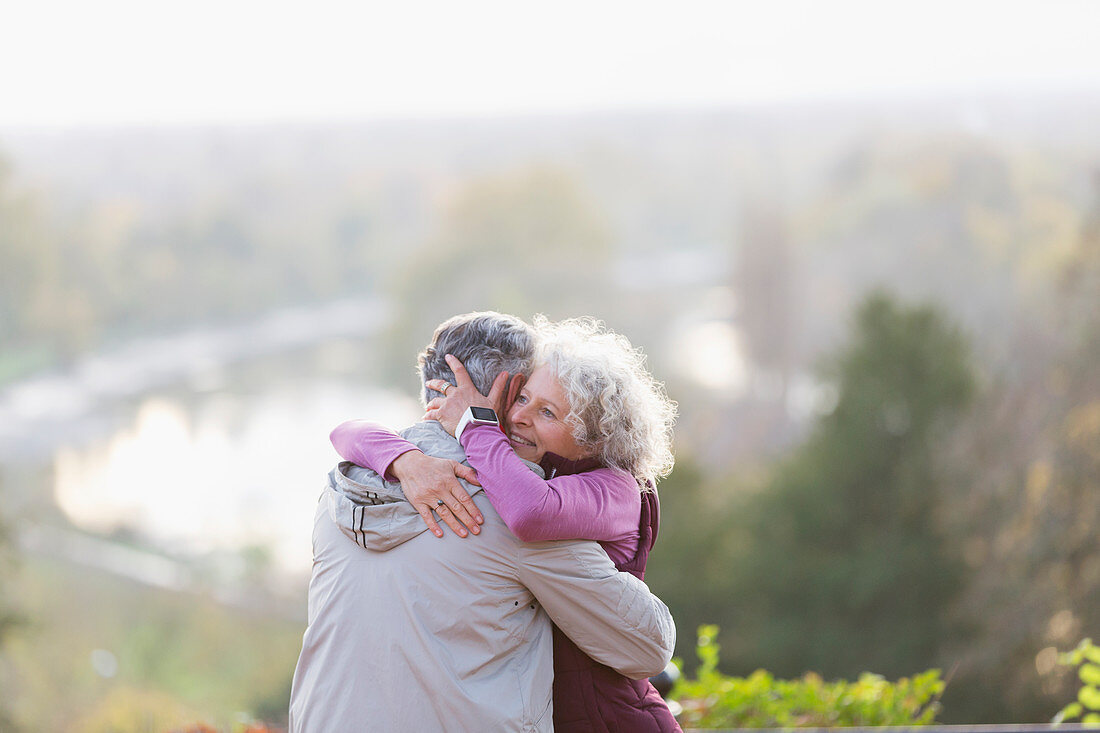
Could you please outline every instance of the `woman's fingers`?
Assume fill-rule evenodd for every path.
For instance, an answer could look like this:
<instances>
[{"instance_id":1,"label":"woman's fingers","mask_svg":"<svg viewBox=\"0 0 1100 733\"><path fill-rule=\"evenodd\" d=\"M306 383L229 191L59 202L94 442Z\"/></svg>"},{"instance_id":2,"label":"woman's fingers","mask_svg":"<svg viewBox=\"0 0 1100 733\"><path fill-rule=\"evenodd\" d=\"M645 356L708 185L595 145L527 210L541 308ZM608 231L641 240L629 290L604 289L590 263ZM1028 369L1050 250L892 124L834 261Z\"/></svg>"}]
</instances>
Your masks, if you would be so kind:
<instances>
[{"instance_id":1,"label":"woman's fingers","mask_svg":"<svg viewBox=\"0 0 1100 733\"><path fill-rule=\"evenodd\" d=\"M481 486L481 484L477 476L476 470L471 467L456 461L454 462L455 468L454 472L456 476L465 480L474 485Z\"/></svg>"},{"instance_id":2,"label":"woman's fingers","mask_svg":"<svg viewBox=\"0 0 1100 733\"><path fill-rule=\"evenodd\" d=\"M427 526L434 535L441 538L444 534L438 525L430 508L424 504L420 504L416 506L417 511L420 515Z\"/></svg>"},{"instance_id":3,"label":"woman's fingers","mask_svg":"<svg viewBox=\"0 0 1100 733\"><path fill-rule=\"evenodd\" d=\"M460 537L466 537L469 533L480 534L480 525L485 520L473 500L455 477L476 478L472 469L456 461L450 461L450 467L453 474L446 477L448 480L433 484L427 491L413 491L411 487L407 493L415 493L419 498L415 505L422 518L437 537L442 537L442 532L434 519L435 514Z\"/></svg>"},{"instance_id":4,"label":"woman's fingers","mask_svg":"<svg viewBox=\"0 0 1100 733\"><path fill-rule=\"evenodd\" d=\"M458 492L466 493L456 474L455 461L425 455L419 451L408 451L394 460L393 469L396 477L401 481L402 489L407 499L416 509L426 524L437 537L442 537L442 532L436 520L436 515L460 537L467 537L467 527L476 534L480 531L474 518L463 504Z\"/></svg>"},{"instance_id":5,"label":"woman's fingers","mask_svg":"<svg viewBox=\"0 0 1100 733\"><path fill-rule=\"evenodd\" d=\"M476 533L480 531L476 524L462 505L452 497L448 497L447 501L441 504L437 503L433 508L441 520L457 535L464 538L468 535L467 524L476 529Z\"/></svg>"},{"instance_id":6,"label":"woman's fingers","mask_svg":"<svg viewBox=\"0 0 1100 733\"><path fill-rule=\"evenodd\" d=\"M452 490L452 496L460 502L460 507L464 509L475 523L484 524L484 518L470 495L460 484ZM476 472L471 468L455 461L454 465L455 475L476 484ZM466 523L475 534L479 533L477 526Z\"/></svg>"},{"instance_id":7,"label":"woman's fingers","mask_svg":"<svg viewBox=\"0 0 1100 733\"><path fill-rule=\"evenodd\" d=\"M463 390L468 388L477 391L467 371L461 361L452 355L448 353L444 358L453 371L458 389Z\"/></svg>"},{"instance_id":8,"label":"woman's fingers","mask_svg":"<svg viewBox=\"0 0 1100 733\"><path fill-rule=\"evenodd\" d=\"M454 388L454 385L445 380L437 379L434 379L425 381L425 386L445 396L448 389ZM437 397L432 400L432 402L443 398Z\"/></svg>"}]
</instances>

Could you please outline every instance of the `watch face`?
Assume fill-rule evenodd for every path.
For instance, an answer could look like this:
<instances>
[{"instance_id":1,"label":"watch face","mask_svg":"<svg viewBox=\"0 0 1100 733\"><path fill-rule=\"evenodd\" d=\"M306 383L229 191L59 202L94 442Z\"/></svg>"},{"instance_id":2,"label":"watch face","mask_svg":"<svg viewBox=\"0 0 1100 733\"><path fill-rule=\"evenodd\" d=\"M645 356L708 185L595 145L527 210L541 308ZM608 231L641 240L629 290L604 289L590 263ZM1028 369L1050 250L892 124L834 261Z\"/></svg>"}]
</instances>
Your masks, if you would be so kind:
<instances>
[{"instance_id":1,"label":"watch face","mask_svg":"<svg viewBox=\"0 0 1100 733\"><path fill-rule=\"evenodd\" d=\"M477 406L471 406L470 408L472 417L476 420L481 421L486 421L497 422L498 420L496 413L493 409Z\"/></svg>"}]
</instances>

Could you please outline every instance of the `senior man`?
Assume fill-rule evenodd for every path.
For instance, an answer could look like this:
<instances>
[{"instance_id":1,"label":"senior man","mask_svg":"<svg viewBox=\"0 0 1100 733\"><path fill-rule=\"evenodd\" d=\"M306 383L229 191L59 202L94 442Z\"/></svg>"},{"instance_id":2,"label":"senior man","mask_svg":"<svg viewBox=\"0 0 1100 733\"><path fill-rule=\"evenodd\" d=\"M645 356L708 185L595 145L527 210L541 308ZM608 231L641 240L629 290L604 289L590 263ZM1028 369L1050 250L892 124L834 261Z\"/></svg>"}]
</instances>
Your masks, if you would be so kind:
<instances>
[{"instance_id":1,"label":"senior man","mask_svg":"<svg viewBox=\"0 0 1100 733\"><path fill-rule=\"evenodd\" d=\"M671 657L676 634L669 610L639 579L617 570L599 545L590 541L521 542L513 536L478 486L465 484L484 520L479 537L464 539L450 532L438 539L404 497L399 484L350 463L341 463L330 474L315 516L313 572L309 588L308 625L291 689L290 726L292 733L355 730L390 731L552 731L552 621L593 659L637 679L660 673ZM533 351L533 334L523 321L493 312L454 317L441 325L420 360L421 380L454 378L443 357L449 353L462 360L477 388L485 394L499 372L527 373ZM429 455L465 461L464 449L436 422L422 421L402 434ZM425 401L434 394L425 387Z\"/></svg>"}]
</instances>

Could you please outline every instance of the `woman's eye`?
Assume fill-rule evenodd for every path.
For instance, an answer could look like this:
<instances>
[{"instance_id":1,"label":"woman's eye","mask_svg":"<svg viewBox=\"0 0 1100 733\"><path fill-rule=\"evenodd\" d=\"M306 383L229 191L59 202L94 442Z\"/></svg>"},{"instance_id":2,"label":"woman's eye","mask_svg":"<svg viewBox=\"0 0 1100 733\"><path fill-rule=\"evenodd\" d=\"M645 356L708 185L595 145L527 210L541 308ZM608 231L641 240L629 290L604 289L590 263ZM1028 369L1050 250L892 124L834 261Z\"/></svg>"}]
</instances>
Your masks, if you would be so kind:
<instances>
[{"instance_id":1,"label":"woman's eye","mask_svg":"<svg viewBox=\"0 0 1100 733\"><path fill-rule=\"evenodd\" d=\"M521 394L517 397L516 402L520 404L526 404L528 400L526 396L522 394Z\"/></svg>"},{"instance_id":2,"label":"woman's eye","mask_svg":"<svg viewBox=\"0 0 1100 733\"><path fill-rule=\"evenodd\" d=\"M542 413L545 416L551 419L554 419L555 417L554 413L548 408L543 408Z\"/></svg>"}]
</instances>

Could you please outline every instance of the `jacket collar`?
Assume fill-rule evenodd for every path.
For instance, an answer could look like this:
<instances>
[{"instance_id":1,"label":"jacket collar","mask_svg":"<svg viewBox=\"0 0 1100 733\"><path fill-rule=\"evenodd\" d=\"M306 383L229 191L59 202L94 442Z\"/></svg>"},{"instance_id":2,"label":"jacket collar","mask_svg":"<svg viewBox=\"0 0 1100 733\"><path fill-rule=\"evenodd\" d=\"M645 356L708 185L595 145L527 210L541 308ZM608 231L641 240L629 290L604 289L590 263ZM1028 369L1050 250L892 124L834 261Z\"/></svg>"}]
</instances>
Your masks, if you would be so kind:
<instances>
[{"instance_id":1,"label":"jacket collar","mask_svg":"<svg viewBox=\"0 0 1100 733\"><path fill-rule=\"evenodd\" d=\"M570 460L552 452L546 452L540 462L540 466L544 471L546 479L548 480L560 475L571 475L605 467L600 461L594 458L583 458L575 460Z\"/></svg>"}]
</instances>

